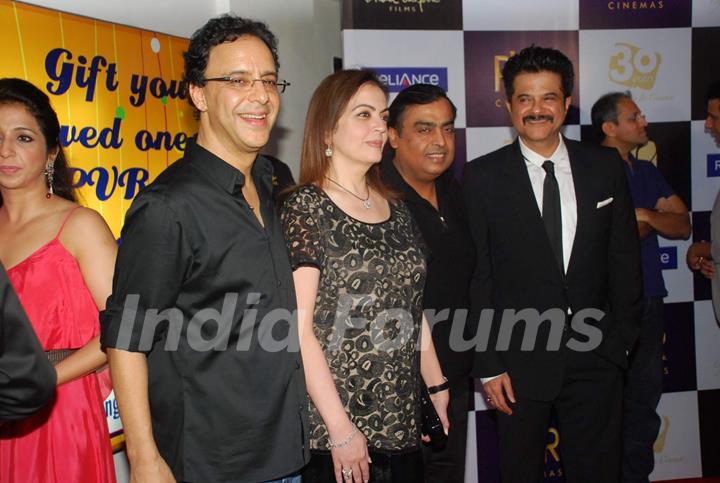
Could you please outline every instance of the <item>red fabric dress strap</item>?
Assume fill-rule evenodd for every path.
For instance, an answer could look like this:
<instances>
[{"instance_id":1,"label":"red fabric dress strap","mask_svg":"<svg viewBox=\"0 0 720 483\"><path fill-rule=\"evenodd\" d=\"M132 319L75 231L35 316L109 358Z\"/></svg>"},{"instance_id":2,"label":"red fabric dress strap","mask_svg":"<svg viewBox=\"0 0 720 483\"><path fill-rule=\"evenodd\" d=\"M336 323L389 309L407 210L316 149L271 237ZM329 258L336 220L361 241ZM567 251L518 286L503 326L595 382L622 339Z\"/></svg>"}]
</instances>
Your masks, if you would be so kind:
<instances>
[{"instance_id":1,"label":"red fabric dress strap","mask_svg":"<svg viewBox=\"0 0 720 483\"><path fill-rule=\"evenodd\" d=\"M57 233L55 237L55 239L59 238L63 230L65 225L71 216L80 206L76 206L70 210L69 211L63 220Z\"/></svg>"}]
</instances>

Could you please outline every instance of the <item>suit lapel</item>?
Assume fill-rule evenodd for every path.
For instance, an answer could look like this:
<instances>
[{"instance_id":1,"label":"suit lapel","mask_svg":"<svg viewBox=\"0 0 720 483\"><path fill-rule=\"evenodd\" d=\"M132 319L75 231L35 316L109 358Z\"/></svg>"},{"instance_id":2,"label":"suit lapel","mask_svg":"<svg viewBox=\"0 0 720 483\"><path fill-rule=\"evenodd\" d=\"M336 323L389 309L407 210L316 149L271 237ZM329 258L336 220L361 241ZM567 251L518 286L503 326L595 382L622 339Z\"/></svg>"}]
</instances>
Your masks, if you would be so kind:
<instances>
[{"instance_id":1,"label":"suit lapel","mask_svg":"<svg viewBox=\"0 0 720 483\"><path fill-rule=\"evenodd\" d=\"M577 222L575 235L567 272L569 275L573 268L573 263L578 254L583 252L583 245L588 225L588 221L592 216L594 208L592 195L593 191L593 178L589 163L583 159L578 143L564 139L568 154L572 173L577 209Z\"/></svg>"},{"instance_id":2,"label":"suit lapel","mask_svg":"<svg viewBox=\"0 0 720 483\"><path fill-rule=\"evenodd\" d=\"M517 139L516 139L503 166L505 173L509 180L502 189L508 189L508 194L513 194L507 198L510 203L514 203L514 208L518 213L523 221L529 225L533 231L542 230L544 234L544 225L542 221L541 212L535 197L522 153Z\"/></svg>"},{"instance_id":3,"label":"suit lapel","mask_svg":"<svg viewBox=\"0 0 720 483\"><path fill-rule=\"evenodd\" d=\"M535 197L524 158L521 151L517 137L503 165L507 181L501 189L506 190L508 202L517 214L517 222L523 225L529 232L528 240L537 240L536 249L545 254L539 253L539 259L547 261L548 270L553 270L561 277L565 276L559 269L557 263L554 263L555 256L549 241L542 218L541 209Z\"/></svg>"}]
</instances>

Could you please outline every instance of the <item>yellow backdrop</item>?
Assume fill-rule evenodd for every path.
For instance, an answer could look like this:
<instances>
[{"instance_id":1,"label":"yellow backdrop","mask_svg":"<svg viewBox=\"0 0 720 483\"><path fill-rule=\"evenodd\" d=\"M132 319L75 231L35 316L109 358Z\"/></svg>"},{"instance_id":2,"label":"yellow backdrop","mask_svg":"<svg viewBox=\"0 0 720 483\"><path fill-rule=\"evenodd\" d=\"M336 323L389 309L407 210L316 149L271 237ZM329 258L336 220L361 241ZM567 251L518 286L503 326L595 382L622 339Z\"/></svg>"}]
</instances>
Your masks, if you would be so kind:
<instances>
[{"instance_id":1,"label":"yellow backdrop","mask_svg":"<svg viewBox=\"0 0 720 483\"><path fill-rule=\"evenodd\" d=\"M108 222L115 236L119 237L125 213L137 191L155 178L169 164L182 157L186 138L195 132L197 125L180 83L183 70L183 55L189 40L5 0L0 0L0 43L3 47L3 60L0 64L0 77L19 77L32 82L49 95L61 122L61 140L74 173L74 182L78 185L81 203L100 212Z\"/></svg>"}]
</instances>

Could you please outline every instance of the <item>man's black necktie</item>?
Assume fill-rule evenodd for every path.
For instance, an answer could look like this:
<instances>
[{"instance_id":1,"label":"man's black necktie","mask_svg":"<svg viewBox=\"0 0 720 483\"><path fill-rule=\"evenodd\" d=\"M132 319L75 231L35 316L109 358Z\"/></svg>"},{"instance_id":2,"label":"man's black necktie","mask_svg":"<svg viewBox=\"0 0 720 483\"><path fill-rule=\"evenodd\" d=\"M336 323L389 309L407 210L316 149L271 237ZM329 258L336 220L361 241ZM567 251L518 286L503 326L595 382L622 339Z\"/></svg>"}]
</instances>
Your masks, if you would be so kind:
<instances>
[{"instance_id":1,"label":"man's black necktie","mask_svg":"<svg viewBox=\"0 0 720 483\"><path fill-rule=\"evenodd\" d=\"M564 262L563 257L562 234L561 205L558 185L554 170L554 163L548 160L544 162L542 166L546 173L543 188L543 194L542 217L549 240L559 266L561 273L564 273Z\"/></svg>"}]
</instances>

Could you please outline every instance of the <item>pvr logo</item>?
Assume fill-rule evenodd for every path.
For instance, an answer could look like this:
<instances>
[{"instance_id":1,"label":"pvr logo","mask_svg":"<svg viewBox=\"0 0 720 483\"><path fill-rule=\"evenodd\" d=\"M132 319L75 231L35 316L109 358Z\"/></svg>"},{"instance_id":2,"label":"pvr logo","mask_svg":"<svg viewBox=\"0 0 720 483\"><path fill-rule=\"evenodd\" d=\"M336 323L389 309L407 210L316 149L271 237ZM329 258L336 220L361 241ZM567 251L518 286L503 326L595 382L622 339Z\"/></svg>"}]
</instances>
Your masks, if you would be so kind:
<instances>
[{"instance_id":1,"label":"pvr logo","mask_svg":"<svg viewBox=\"0 0 720 483\"><path fill-rule=\"evenodd\" d=\"M563 477L563 470L560 455L558 449L560 442L560 435L556 427L550 427L548 431L545 458L545 468L544 475L546 479L551 481L559 477Z\"/></svg>"},{"instance_id":2,"label":"pvr logo","mask_svg":"<svg viewBox=\"0 0 720 483\"><path fill-rule=\"evenodd\" d=\"M494 90L497 94L501 92L502 80L502 69L509 58L515 55L517 51L510 50L508 55L502 55L502 54L494 56ZM502 98L495 98L495 106L498 108L504 108L504 102Z\"/></svg>"},{"instance_id":3,"label":"pvr logo","mask_svg":"<svg viewBox=\"0 0 720 483\"><path fill-rule=\"evenodd\" d=\"M720 154L707 154L707 177L720 177Z\"/></svg>"},{"instance_id":4,"label":"pvr logo","mask_svg":"<svg viewBox=\"0 0 720 483\"><path fill-rule=\"evenodd\" d=\"M664 450L666 443L669 429L670 425L670 421L669 417L663 415L662 418L661 428L657 438L654 444L653 449L656 454L660 453Z\"/></svg>"},{"instance_id":5,"label":"pvr logo","mask_svg":"<svg viewBox=\"0 0 720 483\"><path fill-rule=\"evenodd\" d=\"M656 80L657 73L662 60L660 53L639 48L628 43L615 43L615 54L610 59L608 76L611 81L629 88L637 87L643 89L648 90L653 88Z\"/></svg>"},{"instance_id":6,"label":"pvr logo","mask_svg":"<svg viewBox=\"0 0 720 483\"><path fill-rule=\"evenodd\" d=\"M448 88L448 75L447 68L415 68L408 67L404 68L372 68L382 83L386 85L389 91L393 93L398 92L412 85L421 83L434 85L440 87L447 92Z\"/></svg>"},{"instance_id":7,"label":"pvr logo","mask_svg":"<svg viewBox=\"0 0 720 483\"><path fill-rule=\"evenodd\" d=\"M510 50L508 55L494 55L494 86L495 92L500 92L502 80L502 69L509 58L515 55L517 51Z\"/></svg>"}]
</instances>

